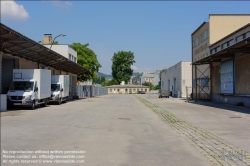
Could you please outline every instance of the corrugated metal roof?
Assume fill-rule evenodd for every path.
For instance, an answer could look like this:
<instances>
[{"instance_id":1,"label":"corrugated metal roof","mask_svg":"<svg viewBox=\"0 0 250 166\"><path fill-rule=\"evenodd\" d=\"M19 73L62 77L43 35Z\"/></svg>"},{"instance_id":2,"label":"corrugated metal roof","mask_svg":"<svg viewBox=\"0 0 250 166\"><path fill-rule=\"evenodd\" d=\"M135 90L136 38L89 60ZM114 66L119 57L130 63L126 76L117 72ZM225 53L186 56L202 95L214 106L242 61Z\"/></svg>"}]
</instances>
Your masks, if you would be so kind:
<instances>
[{"instance_id":1,"label":"corrugated metal roof","mask_svg":"<svg viewBox=\"0 0 250 166\"><path fill-rule=\"evenodd\" d=\"M80 65L76 63L75 63L61 55L40 44L29 38L12 29L1 23L0 24L0 30L1 34L0 41L0 50L4 52L6 54L10 54L14 56L15 56L43 64L47 66L53 67L59 70L61 70L75 74L80 74L88 72L88 70Z\"/></svg>"}]
</instances>

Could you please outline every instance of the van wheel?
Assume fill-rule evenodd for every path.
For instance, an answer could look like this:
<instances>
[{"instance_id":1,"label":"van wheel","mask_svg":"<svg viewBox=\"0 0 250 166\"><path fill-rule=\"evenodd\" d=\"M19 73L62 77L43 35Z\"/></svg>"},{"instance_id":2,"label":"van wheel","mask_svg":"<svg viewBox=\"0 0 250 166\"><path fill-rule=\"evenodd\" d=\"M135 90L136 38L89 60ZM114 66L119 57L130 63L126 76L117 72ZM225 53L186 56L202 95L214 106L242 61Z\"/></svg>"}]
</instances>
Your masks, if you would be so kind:
<instances>
[{"instance_id":1,"label":"van wheel","mask_svg":"<svg viewBox=\"0 0 250 166\"><path fill-rule=\"evenodd\" d=\"M46 98L43 104L41 104L42 107L46 107L47 105L47 100Z\"/></svg>"},{"instance_id":2,"label":"van wheel","mask_svg":"<svg viewBox=\"0 0 250 166\"><path fill-rule=\"evenodd\" d=\"M59 105L62 103L61 98L60 98L58 102L58 106Z\"/></svg>"},{"instance_id":3,"label":"van wheel","mask_svg":"<svg viewBox=\"0 0 250 166\"><path fill-rule=\"evenodd\" d=\"M34 110L36 106L35 105L35 101L33 101L31 106L30 109L33 110Z\"/></svg>"}]
</instances>

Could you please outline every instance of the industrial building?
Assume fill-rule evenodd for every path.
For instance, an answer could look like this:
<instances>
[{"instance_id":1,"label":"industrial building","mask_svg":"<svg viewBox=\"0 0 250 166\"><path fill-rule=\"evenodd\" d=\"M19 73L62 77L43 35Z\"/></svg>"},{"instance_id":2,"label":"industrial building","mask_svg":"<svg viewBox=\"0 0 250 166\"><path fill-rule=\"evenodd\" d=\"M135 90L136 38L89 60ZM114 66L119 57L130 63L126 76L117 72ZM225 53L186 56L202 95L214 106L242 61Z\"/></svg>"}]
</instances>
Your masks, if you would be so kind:
<instances>
[{"instance_id":1,"label":"industrial building","mask_svg":"<svg viewBox=\"0 0 250 166\"><path fill-rule=\"evenodd\" d=\"M115 85L107 86L104 88L108 88L108 94L136 94L140 92L138 91L143 91L147 94L149 92L149 88L148 86L136 85L130 84L126 84L128 85Z\"/></svg>"},{"instance_id":2,"label":"industrial building","mask_svg":"<svg viewBox=\"0 0 250 166\"><path fill-rule=\"evenodd\" d=\"M211 72L210 79L212 84L211 89L211 97L212 101L232 104L236 104L242 102L246 106L250 106L250 59L250 23L249 23L211 45L210 46L210 56L202 59L192 64L197 65L210 64Z\"/></svg>"},{"instance_id":3,"label":"industrial building","mask_svg":"<svg viewBox=\"0 0 250 166\"><path fill-rule=\"evenodd\" d=\"M172 96L173 96L179 93L179 97L186 97L186 87L191 87L192 85L192 69L191 62L189 61L181 61L173 66L168 68L161 73L161 89L164 90L172 91ZM192 93L190 92L191 93L187 95L189 95Z\"/></svg>"},{"instance_id":4,"label":"industrial building","mask_svg":"<svg viewBox=\"0 0 250 166\"><path fill-rule=\"evenodd\" d=\"M211 58L210 45L214 44L218 41L249 23L250 23L250 14L209 14L209 22L204 22L191 34L192 48L192 61L193 65L192 70L192 83L193 87L192 91L194 99L205 99L212 100L212 86L211 81L212 82L211 76L212 70L212 65L215 61L211 59L205 63L198 63L204 59ZM229 45L233 43L231 42Z\"/></svg>"},{"instance_id":5,"label":"industrial building","mask_svg":"<svg viewBox=\"0 0 250 166\"><path fill-rule=\"evenodd\" d=\"M13 69L46 69L51 70L51 75L60 75L58 74L66 75L70 75L70 80L71 92L70 96L73 97L76 93L77 79L77 75L88 72L88 70L76 63L60 54L29 38L12 29L1 23L0 24L1 35L0 46L1 44L0 51L0 85L1 103L6 101L7 88L10 84L12 80L13 74Z\"/></svg>"},{"instance_id":6,"label":"industrial building","mask_svg":"<svg viewBox=\"0 0 250 166\"><path fill-rule=\"evenodd\" d=\"M140 80L141 85L146 82L151 83L153 86L154 82L154 73L149 73L143 72L141 76L141 82Z\"/></svg>"}]
</instances>

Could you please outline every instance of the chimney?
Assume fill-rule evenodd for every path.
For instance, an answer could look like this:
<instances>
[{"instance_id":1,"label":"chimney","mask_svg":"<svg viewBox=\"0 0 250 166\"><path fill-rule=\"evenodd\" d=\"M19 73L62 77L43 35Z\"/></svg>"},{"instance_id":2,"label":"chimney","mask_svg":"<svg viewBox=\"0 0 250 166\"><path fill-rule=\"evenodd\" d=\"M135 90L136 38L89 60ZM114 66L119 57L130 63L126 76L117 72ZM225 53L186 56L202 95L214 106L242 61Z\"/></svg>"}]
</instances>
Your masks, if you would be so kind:
<instances>
[{"instance_id":1,"label":"chimney","mask_svg":"<svg viewBox=\"0 0 250 166\"><path fill-rule=\"evenodd\" d=\"M44 34L43 43L43 44L47 44L51 45L52 43L52 35L50 34Z\"/></svg>"}]
</instances>

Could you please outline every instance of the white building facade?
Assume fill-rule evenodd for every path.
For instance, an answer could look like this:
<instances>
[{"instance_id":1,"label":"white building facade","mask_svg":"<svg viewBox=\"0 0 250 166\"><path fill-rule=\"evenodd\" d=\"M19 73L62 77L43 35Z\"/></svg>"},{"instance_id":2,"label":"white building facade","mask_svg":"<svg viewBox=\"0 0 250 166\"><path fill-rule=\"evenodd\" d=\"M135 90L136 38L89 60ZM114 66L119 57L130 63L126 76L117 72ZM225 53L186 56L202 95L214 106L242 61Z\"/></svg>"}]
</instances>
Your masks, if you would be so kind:
<instances>
[{"instance_id":1,"label":"white building facade","mask_svg":"<svg viewBox=\"0 0 250 166\"><path fill-rule=\"evenodd\" d=\"M140 85L141 83L141 85L146 82L151 82L149 83L154 84L154 73L143 73L141 77Z\"/></svg>"},{"instance_id":2,"label":"white building facade","mask_svg":"<svg viewBox=\"0 0 250 166\"><path fill-rule=\"evenodd\" d=\"M159 76L160 72L161 71L157 70L154 72L154 84L152 85L157 86L159 84L160 78Z\"/></svg>"},{"instance_id":3,"label":"white building facade","mask_svg":"<svg viewBox=\"0 0 250 166\"><path fill-rule=\"evenodd\" d=\"M46 44L47 45L43 45L48 48L50 48L50 46L51 48L51 50L52 50L58 53L72 61L76 63L77 63L77 54L76 50L75 50L70 46L66 44L64 45L52 45L53 46L52 47L51 46L51 45Z\"/></svg>"},{"instance_id":4,"label":"white building facade","mask_svg":"<svg viewBox=\"0 0 250 166\"><path fill-rule=\"evenodd\" d=\"M180 92L180 97L186 97L186 87L192 87L192 70L191 61L182 61L169 68L161 73L161 89L163 90L167 90L172 91L172 94L176 94L176 93ZM190 95L189 93L188 95Z\"/></svg>"}]
</instances>

